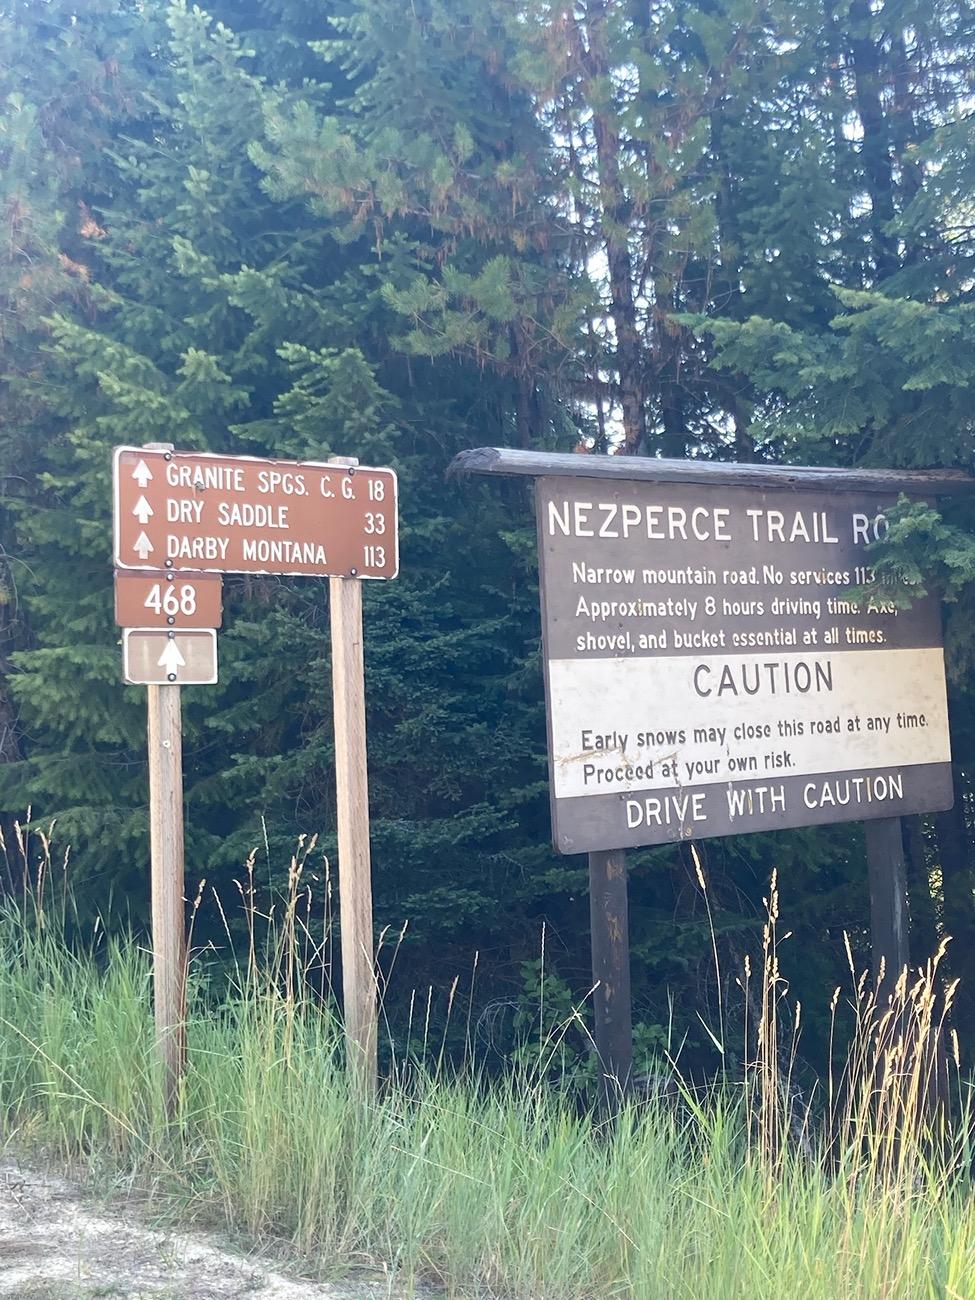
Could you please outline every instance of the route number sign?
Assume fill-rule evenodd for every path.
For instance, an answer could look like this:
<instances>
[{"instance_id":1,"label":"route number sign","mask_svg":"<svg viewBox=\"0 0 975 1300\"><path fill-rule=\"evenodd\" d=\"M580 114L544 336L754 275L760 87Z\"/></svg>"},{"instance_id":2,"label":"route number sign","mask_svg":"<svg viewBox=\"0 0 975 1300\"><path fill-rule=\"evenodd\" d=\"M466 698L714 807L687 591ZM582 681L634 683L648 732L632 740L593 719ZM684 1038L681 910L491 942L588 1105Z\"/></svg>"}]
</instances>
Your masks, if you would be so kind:
<instances>
[{"instance_id":1,"label":"route number sign","mask_svg":"<svg viewBox=\"0 0 975 1300\"><path fill-rule=\"evenodd\" d=\"M119 626L131 628L169 628L177 625L181 628L220 628L222 621L222 578L213 574L188 574L171 571L141 573L117 571L115 575L115 606L116 622Z\"/></svg>"},{"instance_id":2,"label":"route number sign","mask_svg":"<svg viewBox=\"0 0 975 1300\"><path fill-rule=\"evenodd\" d=\"M388 579L398 572L397 478L394 470L315 462L290 462L120 446L114 453L114 554L117 569L186 572L243 573Z\"/></svg>"}]
</instances>

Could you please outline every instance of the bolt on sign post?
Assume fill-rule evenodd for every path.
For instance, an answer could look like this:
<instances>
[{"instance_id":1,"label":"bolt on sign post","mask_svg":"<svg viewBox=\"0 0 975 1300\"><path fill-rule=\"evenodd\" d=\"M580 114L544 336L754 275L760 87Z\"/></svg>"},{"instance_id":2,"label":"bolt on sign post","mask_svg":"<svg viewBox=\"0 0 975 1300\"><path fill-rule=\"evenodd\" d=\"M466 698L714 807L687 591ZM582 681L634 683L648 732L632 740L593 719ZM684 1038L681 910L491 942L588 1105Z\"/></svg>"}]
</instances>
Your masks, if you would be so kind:
<instances>
[{"instance_id":1,"label":"bolt on sign post","mask_svg":"<svg viewBox=\"0 0 975 1300\"><path fill-rule=\"evenodd\" d=\"M222 624L221 574L238 573L326 577L330 578L344 1001L351 1073L361 1087L373 1091L376 1080L376 1012L366 766L361 579L391 579L398 573L398 510L396 474L390 469L361 467L352 457L326 462L292 462L177 451L165 444L115 448L113 460L114 542L117 622L123 627L124 680L148 685L156 1032L164 1067L167 1110L173 1114L184 1059L185 965L180 687L217 681L216 629Z\"/></svg>"},{"instance_id":2,"label":"bolt on sign post","mask_svg":"<svg viewBox=\"0 0 975 1300\"><path fill-rule=\"evenodd\" d=\"M952 790L940 609L935 597L923 597L900 609L901 588L863 596L874 583L869 546L886 533L885 511L903 492L914 498L973 491L975 479L963 471L861 471L535 453L485 447L456 457L453 471L526 475L535 477L553 836L560 853L590 853L591 880L614 904L593 906L594 980L609 983L604 1000L596 999L596 1042L605 1071L625 1083L632 1058L629 1031L613 1001L628 984L628 956L619 886L608 893L609 861L618 869L626 847L853 820L892 819L951 806ZM871 835L874 941L885 946L886 968L899 970L904 952L890 918L902 915L903 874L882 847L894 838Z\"/></svg>"}]
</instances>

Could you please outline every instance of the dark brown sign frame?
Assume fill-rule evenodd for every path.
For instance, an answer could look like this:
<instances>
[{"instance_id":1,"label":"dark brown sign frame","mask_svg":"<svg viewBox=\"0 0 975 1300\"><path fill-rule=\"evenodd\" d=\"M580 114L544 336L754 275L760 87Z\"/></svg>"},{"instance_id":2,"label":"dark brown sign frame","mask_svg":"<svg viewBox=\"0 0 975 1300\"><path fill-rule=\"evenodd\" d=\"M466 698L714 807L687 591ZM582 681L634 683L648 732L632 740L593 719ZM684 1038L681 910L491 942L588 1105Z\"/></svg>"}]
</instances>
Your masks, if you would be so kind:
<instances>
[{"instance_id":1,"label":"dark brown sign frame","mask_svg":"<svg viewBox=\"0 0 975 1300\"><path fill-rule=\"evenodd\" d=\"M892 601L858 602L848 596L870 581L867 545L879 535L890 494L844 494L840 503L817 490L613 482L543 476L536 483L553 838L559 852L574 853L939 810L952 806L952 792L940 612L932 596L903 611Z\"/></svg>"},{"instance_id":2,"label":"dark brown sign frame","mask_svg":"<svg viewBox=\"0 0 975 1300\"><path fill-rule=\"evenodd\" d=\"M838 497L848 493L885 493L890 500L902 492L926 498L975 492L975 476L963 470L867 470L610 456L573 455L481 446L458 454L448 472L457 479L472 474L531 476L540 482L552 477L574 480L600 493L615 484L651 484L666 490L678 484L774 491L778 500L787 500L790 490L814 490ZM630 996L626 849L614 846L610 835L588 852L595 1046L603 1078L602 1101L607 1112L616 1111L632 1079L633 1055ZM884 813L865 821L866 855L870 881L871 931L878 985L878 1005L882 1005L907 961L907 895L901 818ZM950 805L950 770L941 763L937 780L940 793L929 800L933 807ZM551 710L548 706L550 765L552 761ZM564 852L584 847L561 844ZM551 677L546 654L546 676Z\"/></svg>"},{"instance_id":3,"label":"dark brown sign frame","mask_svg":"<svg viewBox=\"0 0 975 1300\"><path fill-rule=\"evenodd\" d=\"M671 460L638 457L571 455L488 447L465 452L456 457L449 472L456 477L474 473L529 476L536 479L538 493L544 492L544 485L559 480L565 484L567 494L584 502L623 505L623 498L629 492L629 506L636 504L632 494L642 486L657 492L653 504L681 508L681 495L699 491L712 500L717 492L722 500L745 501L751 494L766 498L769 510L780 509L788 522L790 512L808 507L809 498L819 496L820 511L827 502L845 502L843 509L848 516L857 513L857 501L890 504L902 492L914 497L930 499L943 495L971 493L975 488L975 477L963 470L850 470L828 467L802 467ZM936 745L932 747L932 761L914 765L910 790L898 795L898 781L888 779L889 790L872 786L869 795L895 793L896 797L868 802L862 799L845 803L846 787L836 790L816 809L807 808L801 821L782 816L781 807L759 809L759 814L737 819L734 825L722 825L713 817L694 826L678 809L667 828L659 827L660 834L646 835L644 829L609 824L608 816L592 818L592 811L602 798L604 811L612 803L621 806L633 791L616 787L608 795L577 795L563 778L575 759L581 759L585 748L581 727L577 752L558 752L552 747L558 739L553 730L552 698L555 687L552 664L558 654L566 655L564 626L560 629L551 619L566 618L557 598L553 607L552 579L543 557L539 569L545 615L543 621L549 737L550 785L553 808L553 830L556 846L561 852L609 851L637 845L708 836L848 820L887 818L909 811L933 811L950 806L952 797L947 745L939 751ZM929 678L933 670L937 676L935 695L943 688L943 667L941 660L940 622L935 603L930 597L913 613L902 616L896 641L882 644L879 649L921 653L927 656L917 662ZM803 525L809 526L809 546L834 553L844 550L844 543L826 540L833 533L827 520L823 543L817 542L816 523L811 517L799 524L794 538L789 532L795 521L783 523L784 533L777 530L780 522L774 515L771 546L789 547L804 544ZM630 510L629 525L645 530L645 546L661 547L660 520L668 527L692 529L691 516L677 514L673 521L668 521L666 510L639 518ZM605 540L622 521L621 514L610 520L609 511L586 514L580 520L579 538L606 546ZM609 721L607 692L597 689L598 711L602 724L595 722L589 729L594 735L599 734L612 746L615 740L617 749L627 728ZM613 596L605 593L608 605L601 620L613 637L632 635L633 617L612 608ZM872 760L858 768L833 765L825 772L820 760L818 776L828 777L830 773L843 780L862 781L864 769L882 776L885 763ZM635 647L625 640L611 647L608 639L602 646L567 657L623 659L632 658ZM661 607L651 613L651 619L686 618L690 611L675 604L663 607L668 596L676 600L687 593L659 591L654 585L653 599ZM742 648L719 644L697 645L693 643L679 649L701 663L709 656L741 653ZM720 541L729 555L739 549L740 538L727 533L727 517L721 535L710 540ZM715 665L706 663L699 680L703 686L721 684L720 668L714 677ZM873 540L869 530L874 511L858 511L869 516L866 524L858 520L858 544ZM799 651L799 645L772 647L769 658L777 660ZM903 671L908 660L888 659L884 667L897 664L901 684L910 674ZM615 559L603 561L590 557L594 570L620 567ZM755 555L739 554L739 568L747 571L757 561ZM795 766L782 772L786 781L802 780L802 768ZM755 622L746 615L731 615L739 620L738 630L744 634ZM794 567L815 570L823 557L796 565L778 565L784 570ZM830 624L837 623L839 636L845 639L849 617L834 620L830 614ZM860 689L843 665L844 691ZM698 790L684 781L675 781L673 789L694 795ZM816 581L796 588L799 594L810 598ZM711 789L720 789L728 774L719 775L716 768ZM839 600L854 584L850 581L835 585ZM842 650L865 652L873 647L843 644ZM865 544L858 547L864 570L869 567ZM750 588L764 585L760 582L743 584L743 593L747 600ZM756 516L754 522L759 529L768 523L767 517ZM661 657L673 663L673 645ZM636 594L628 585L624 601L632 600ZM797 634L801 630L796 616L789 616ZM664 688L669 697L673 690L672 682ZM751 509L761 510L761 505L752 500ZM755 546L761 543L761 532L753 540ZM699 517L702 533L707 519ZM589 591L589 583L577 584ZM624 687L622 694L624 702L628 698ZM654 773L654 781L659 783L659 773ZM570 669L568 694L572 686ZM596 822L586 829L586 821ZM656 566L666 571L669 565ZM712 764L716 756L708 755ZM651 804L651 815L657 811ZM786 790L787 803L791 792ZM682 630L694 630L686 625Z\"/></svg>"}]
</instances>

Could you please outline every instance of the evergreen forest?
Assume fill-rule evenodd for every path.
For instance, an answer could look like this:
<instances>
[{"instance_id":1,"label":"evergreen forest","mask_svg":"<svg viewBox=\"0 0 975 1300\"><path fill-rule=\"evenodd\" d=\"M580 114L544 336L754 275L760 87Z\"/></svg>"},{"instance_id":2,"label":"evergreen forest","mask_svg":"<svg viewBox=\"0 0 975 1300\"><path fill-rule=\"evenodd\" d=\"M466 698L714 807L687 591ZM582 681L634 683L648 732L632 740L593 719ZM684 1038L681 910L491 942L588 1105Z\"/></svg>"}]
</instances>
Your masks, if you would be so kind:
<instances>
[{"instance_id":1,"label":"evergreen forest","mask_svg":"<svg viewBox=\"0 0 975 1300\"><path fill-rule=\"evenodd\" d=\"M7 842L53 829L54 862L68 849L75 925L146 928L149 907L145 690L123 684L111 582L111 448L157 440L182 449L313 460L346 454L399 473L401 571L395 582L365 584L365 639L374 892L387 1037L401 1042L416 1004L451 1053L469 1037L493 1067L581 1008L562 1040L560 1072L590 1072L588 863L551 848L534 519L527 483L445 476L458 451L485 445L603 455L866 467L972 468L975 443L975 10L959 0L212 0L0 0L0 817ZM316 579L227 577L218 686L183 691L188 899L205 879L192 942L210 947L215 980L230 932L244 934L235 900L251 879L264 912L286 891L296 853L315 892L314 926L341 925L334 889L335 803L327 584ZM781 974L804 1019L798 1070L821 1073L829 1050L831 991L848 980L847 938L857 968L870 964L869 903L861 824L734 837L629 853L632 984L639 1069L667 1049L704 1074L719 1069L718 1016L740 1057L743 959L760 948L770 877L777 872L782 921ZM912 963L924 963L951 934L943 969L961 982L952 1013L965 1052L975 1043L975 502L965 497L900 510L883 563L914 573L943 598L956 799L952 811L905 820ZM19 891L18 856L10 852L0 890Z\"/></svg>"}]
</instances>

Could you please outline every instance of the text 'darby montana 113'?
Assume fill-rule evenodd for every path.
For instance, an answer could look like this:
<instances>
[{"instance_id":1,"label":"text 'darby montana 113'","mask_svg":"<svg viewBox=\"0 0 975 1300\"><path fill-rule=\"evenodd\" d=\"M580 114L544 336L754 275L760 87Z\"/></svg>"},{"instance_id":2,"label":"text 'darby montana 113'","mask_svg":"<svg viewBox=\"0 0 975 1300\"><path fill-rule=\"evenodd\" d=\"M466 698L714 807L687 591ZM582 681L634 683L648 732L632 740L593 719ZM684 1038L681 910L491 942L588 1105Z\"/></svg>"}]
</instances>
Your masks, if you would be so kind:
<instances>
[{"instance_id":1,"label":"text 'darby montana 113'","mask_svg":"<svg viewBox=\"0 0 975 1300\"><path fill-rule=\"evenodd\" d=\"M934 597L911 598L910 589L877 587L868 547L884 535L891 495L861 494L544 477L537 484L554 834L557 847L567 853L943 809L952 803L945 681L939 605Z\"/></svg>"}]
</instances>

